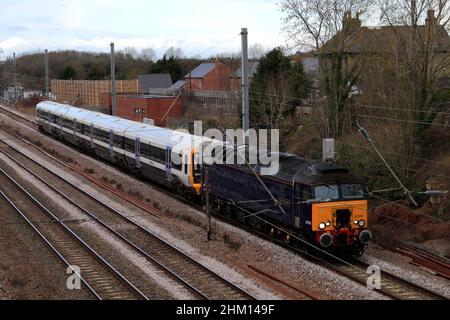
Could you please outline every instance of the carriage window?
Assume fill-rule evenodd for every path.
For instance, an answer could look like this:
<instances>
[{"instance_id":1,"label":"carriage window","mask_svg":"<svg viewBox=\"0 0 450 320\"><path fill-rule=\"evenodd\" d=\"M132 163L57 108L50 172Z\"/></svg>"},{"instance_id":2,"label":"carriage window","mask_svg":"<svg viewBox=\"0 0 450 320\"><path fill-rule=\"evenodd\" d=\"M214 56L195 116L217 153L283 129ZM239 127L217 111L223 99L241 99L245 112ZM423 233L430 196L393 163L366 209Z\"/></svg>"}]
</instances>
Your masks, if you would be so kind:
<instances>
[{"instance_id":1,"label":"carriage window","mask_svg":"<svg viewBox=\"0 0 450 320\"><path fill-rule=\"evenodd\" d=\"M141 143L141 155L146 158L153 161L163 164L165 164L166 160L166 150L153 146L149 144Z\"/></svg>"},{"instance_id":2,"label":"carriage window","mask_svg":"<svg viewBox=\"0 0 450 320\"><path fill-rule=\"evenodd\" d=\"M135 150L135 141L131 139L127 138L125 138L125 150L129 152L133 152L134 154Z\"/></svg>"}]
</instances>

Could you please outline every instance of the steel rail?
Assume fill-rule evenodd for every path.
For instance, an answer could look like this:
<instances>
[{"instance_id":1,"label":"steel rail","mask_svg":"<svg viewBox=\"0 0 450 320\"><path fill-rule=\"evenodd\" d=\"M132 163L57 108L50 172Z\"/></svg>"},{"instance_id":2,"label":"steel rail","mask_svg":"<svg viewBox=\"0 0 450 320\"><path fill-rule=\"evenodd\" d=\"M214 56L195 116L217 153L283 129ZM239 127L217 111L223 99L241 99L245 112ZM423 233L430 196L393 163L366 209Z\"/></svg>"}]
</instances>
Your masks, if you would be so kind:
<instances>
[{"instance_id":1,"label":"steel rail","mask_svg":"<svg viewBox=\"0 0 450 320\"><path fill-rule=\"evenodd\" d=\"M108 269L123 283L127 286L139 297L145 300L149 300L149 298L144 294L124 276L105 259L90 246L73 231L65 222L60 219L52 212L38 200L28 191L23 187L12 177L2 169L0 167L0 173L2 174L14 185L44 212L48 216L56 223L60 225L67 234L68 234L79 243L90 253L102 264Z\"/></svg>"},{"instance_id":2,"label":"steel rail","mask_svg":"<svg viewBox=\"0 0 450 320\"><path fill-rule=\"evenodd\" d=\"M68 267L73 267L67 260L51 243L26 216L13 202L3 191L0 191L0 194L8 203L26 222L37 234L46 244ZM77 270L73 270L76 275L78 276L81 281L88 289L97 299L102 300L102 298L88 282L79 274Z\"/></svg>"},{"instance_id":3,"label":"steel rail","mask_svg":"<svg viewBox=\"0 0 450 320\"><path fill-rule=\"evenodd\" d=\"M35 131L38 131L38 125L37 123L30 120L25 117L21 116L10 110L4 106L0 105L0 113L4 114L5 116L9 117L14 120L26 126ZM17 120L20 119L27 122L27 123Z\"/></svg>"},{"instance_id":4,"label":"steel rail","mask_svg":"<svg viewBox=\"0 0 450 320\"><path fill-rule=\"evenodd\" d=\"M324 263L325 267L346 276L355 281L362 284L362 281L353 278L349 275L342 271L337 270L337 266L327 262L325 262L321 259L313 256L312 255L297 248L286 244L285 242L272 238L265 234L250 228L243 224L227 218L216 212L213 212L215 216L227 221L229 223L236 224L253 233L256 233L257 235L297 253L304 255L306 255L310 258L314 258L317 262ZM445 297L438 294L427 289L414 284L406 280L399 278L401 281L411 287L416 287L417 290L421 290L428 293L429 295L433 295L439 299L449 299ZM193 206L198 209L198 205L183 198L168 192L167 190L160 187L156 187L161 191L167 194L180 200L189 205ZM48 156L60 164L72 170L72 168L58 159L47 153L28 141L22 140L26 143L38 149L39 151ZM380 293L395 299L399 299L398 295L392 294L388 292L384 292L380 291ZM385 275L392 278L396 278L396 276L384 272Z\"/></svg>"},{"instance_id":5,"label":"steel rail","mask_svg":"<svg viewBox=\"0 0 450 320\"><path fill-rule=\"evenodd\" d=\"M193 264L205 271L243 296L253 300L257 299L252 295L208 268L196 260L186 253L175 247L140 224L134 221L106 203L90 194L74 184L70 181L39 163L9 143L3 142L11 148L37 165L41 167L51 174L89 198L115 214L117 216L146 234L183 257ZM154 257L121 234L76 202L69 198L56 188L52 186L46 181L37 175L28 168L2 150L2 153L51 189L86 214L143 255L152 262L156 264L204 299L209 299L209 297L193 286L189 281L184 279L162 262ZM59 162L61 161L51 156L52 160Z\"/></svg>"}]
</instances>

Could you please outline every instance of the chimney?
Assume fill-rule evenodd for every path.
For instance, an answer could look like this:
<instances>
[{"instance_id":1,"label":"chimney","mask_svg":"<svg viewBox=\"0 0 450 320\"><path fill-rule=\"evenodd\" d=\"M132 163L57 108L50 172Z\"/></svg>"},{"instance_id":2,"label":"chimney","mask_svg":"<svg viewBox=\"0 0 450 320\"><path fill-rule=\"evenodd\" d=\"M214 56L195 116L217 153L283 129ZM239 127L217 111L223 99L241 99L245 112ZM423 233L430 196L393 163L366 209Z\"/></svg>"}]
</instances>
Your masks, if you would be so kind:
<instances>
[{"instance_id":1,"label":"chimney","mask_svg":"<svg viewBox=\"0 0 450 320\"><path fill-rule=\"evenodd\" d=\"M352 15L352 13L353 12L349 11L345 14L344 18L344 22L343 25L345 31L348 32L353 32L360 28L361 28L362 24L360 18L360 14L361 13L357 12L354 18Z\"/></svg>"},{"instance_id":2,"label":"chimney","mask_svg":"<svg viewBox=\"0 0 450 320\"><path fill-rule=\"evenodd\" d=\"M426 25L433 26L435 26L437 24L437 20L435 16L435 10L431 10L430 8L427 13Z\"/></svg>"},{"instance_id":3,"label":"chimney","mask_svg":"<svg viewBox=\"0 0 450 320\"><path fill-rule=\"evenodd\" d=\"M436 31L438 26L438 22L436 17L435 16L435 10L428 10L427 15L426 23L426 27L428 31L428 36L430 41L431 40Z\"/></svg>"}]
</instances>

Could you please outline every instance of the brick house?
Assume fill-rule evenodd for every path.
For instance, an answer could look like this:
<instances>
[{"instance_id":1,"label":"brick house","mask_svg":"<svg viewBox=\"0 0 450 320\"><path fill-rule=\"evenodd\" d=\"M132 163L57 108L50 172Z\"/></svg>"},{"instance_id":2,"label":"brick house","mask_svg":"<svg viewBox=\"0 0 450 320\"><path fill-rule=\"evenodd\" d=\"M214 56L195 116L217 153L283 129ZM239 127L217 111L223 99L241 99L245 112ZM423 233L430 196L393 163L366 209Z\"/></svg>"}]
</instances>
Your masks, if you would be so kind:
<instances>
[{"instance_id":1,"label":"brick house","mask_svg":"<svg viewBox=\"0 0 450 320\"><path fill-rule=\"evenodd\" d=\"M240 68L233 72L230 77L231 85L231 89L234 91L240 91L242 87L242 68ZM249 70L249 74L248 72L249 78L250 84L251 82L258 69L259 65L259 60L249 60L248 68Z\"/></svg>"},{"instance_id":2,"label":"brick house","mask_svg":"<svg viewBox=\"0 0 450 320\"><path fill-rule=\"evenodd\" d=\"M351 68L354 64L353 62L363 58L367 67L372 67L376 65L385 65L394 59L402 59L402 55L408 50L409 42L411 38L411 26L381 26L373 27L363 26L358 13L354 16L349 11L344 18L344 30L338 33L327 42L320 50L321 55L326 57L331 55L333 49L342 45L343 38L347 37L344 50L346 67ZM427 17L424 25L417 26L417 37L425 43L428 39L435 38L431 45L437 60L445 59L449 56L450 48L450 37L444 26L438 24L434 10L428 10Z\"/></svg>"},{"instance_id":3,"label":"brick house","mask_svg":"<svg viewBox=\"0 0 450 320\"><path fill-rule=\"evenodd\" d=\"M185 89L189 91L215 91L230 92L231 88L230 77L232 73L231 69L219 61L216 61L212 63L203 63L186 75L185 79L187 82Z\"/></svg>"}]
</instances>

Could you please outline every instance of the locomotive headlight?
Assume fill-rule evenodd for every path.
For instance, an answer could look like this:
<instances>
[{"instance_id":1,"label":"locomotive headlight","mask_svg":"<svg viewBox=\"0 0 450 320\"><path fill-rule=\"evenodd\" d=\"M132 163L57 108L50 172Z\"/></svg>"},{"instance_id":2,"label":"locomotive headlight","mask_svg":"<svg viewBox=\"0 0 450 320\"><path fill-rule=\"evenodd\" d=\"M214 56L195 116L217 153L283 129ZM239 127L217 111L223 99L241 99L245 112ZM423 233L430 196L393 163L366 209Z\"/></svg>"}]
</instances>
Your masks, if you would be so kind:
<instances>
[{"instance_id":1,"label":"locomotive headlight","mask_svg":"<svg viewBox=\"0 0 450 320\"><path fill-rule=\"evenodd\" d=\"M359 225L361 228L365 227L366 223L365 220L361 220L359 221Z\"/></svg>"},{"instance_id":2,"label":"locomotive headlight","mask_svg":"<svg viewBox=\"0 0 450 320\"><path fill-rule=\"evenodd\" d=\"M324 223L320 223L319 226L320 231L321 230L325 230L326 228L326 224Z\"/></svg>"},{"instance_id":3,"label":"locomotive headlight","mask_svg":"<svg viewBox=\"0 0 450 320\"><path fill-rule=\"evenodd\" d=\"M356 219L354 223L356 224L354 225L359 225L359 221L357 220Z\"/></svg>"}]
</instances>

